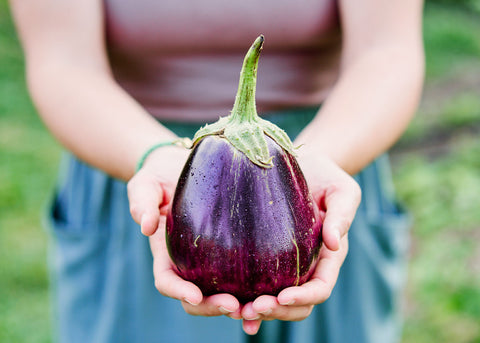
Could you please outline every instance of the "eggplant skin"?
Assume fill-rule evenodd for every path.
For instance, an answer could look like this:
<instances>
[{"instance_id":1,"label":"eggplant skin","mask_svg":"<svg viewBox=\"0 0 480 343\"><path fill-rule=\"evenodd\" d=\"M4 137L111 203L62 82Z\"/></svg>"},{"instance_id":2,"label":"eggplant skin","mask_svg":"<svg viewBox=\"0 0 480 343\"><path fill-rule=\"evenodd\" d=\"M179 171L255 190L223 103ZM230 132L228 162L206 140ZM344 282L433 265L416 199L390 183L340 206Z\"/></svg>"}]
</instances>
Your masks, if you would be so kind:
<instances>
[{"instance_id":1,"label":"eggplant skin","mask_svg":"<svg viewBox=\"0 0 480 343\"><path fill-rule=\"evenodd\" d=\"M256 165L221 136L207 136L198 143L189 157L178 182L171 209L167 217L166 243L169 253L181 277L196 284L206 296L218 293L231 293L244 304L263 294L276 295L284 288L302 284L310 278L318 259L321 242L322 224L318 209L310 194L304 177L294 157L283 149L267 136L267 144L275 166L271 168L263 168Z\"/></svg>"}]
</instances>

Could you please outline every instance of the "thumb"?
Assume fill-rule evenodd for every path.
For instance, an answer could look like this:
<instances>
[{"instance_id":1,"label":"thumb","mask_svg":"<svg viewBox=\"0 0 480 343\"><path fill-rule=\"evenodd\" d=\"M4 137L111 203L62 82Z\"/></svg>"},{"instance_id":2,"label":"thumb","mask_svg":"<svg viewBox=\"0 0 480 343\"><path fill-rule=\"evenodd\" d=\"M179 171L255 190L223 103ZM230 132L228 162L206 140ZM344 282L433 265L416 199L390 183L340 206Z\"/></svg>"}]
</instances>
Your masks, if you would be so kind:
<instances>
[{"instance_id":1,"label":"thumb","mask_svg":"<svg viewBox=\"0 0 480 343\"><path fill-rule=\"evenodd\" d=\"M330 190L332 191L327 190L323 200L326 213L323 224L323 233L322 235L327 248L334 251L340 249L340 240L347 234L354 219L358 207L361 200L361 190L357 183L351 182L343 185L338 185Z\"/></svg>"}]
</instances>

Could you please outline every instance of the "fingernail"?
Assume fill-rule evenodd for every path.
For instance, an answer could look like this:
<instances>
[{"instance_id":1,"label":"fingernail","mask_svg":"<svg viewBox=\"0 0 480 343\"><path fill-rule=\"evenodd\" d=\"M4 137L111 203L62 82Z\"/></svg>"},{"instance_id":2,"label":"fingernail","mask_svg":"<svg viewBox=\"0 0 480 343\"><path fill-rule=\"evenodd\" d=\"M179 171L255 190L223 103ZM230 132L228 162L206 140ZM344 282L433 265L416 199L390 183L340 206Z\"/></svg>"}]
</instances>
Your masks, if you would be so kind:
<instances>
[{"instance_id":1,"label":"fingernail","mask_svg":"<svg viewBox=\"0 0 480 343\"><path fill-rule=\"evenodd\" d=\"M237 320L242 320L243 318L239 313L233 312L233 313L229 315L229 318Z\"/></svg>"},{"instance_id":2,"label":"fingernail","mask_svg":"<svg viewBox=\"0 0 480 343\"><path fill-rule=\"evenodd\" d=\"M258 313L262 313L261 314L266 316L271 314L272 313L272 309L271 308L264 311Z\"/></svg>"},{"instance_id":3,"label":"fingernail","mask_svg":"<svg viewBox=\"0 0 480 343\"><path fill-rule=\"evenodd\" d=\"M235 312L227 309L222 306L221 306L218 308L220 312L224 314L228 314L233 312Z\"/></svg>"},{"instance_id":4,"label":"fingernail","mask_svg":"<svg viewBox=\"0 0 480 343\"><path fill-rule=\"evenodd\" d=\"M186 298L184 298L184 301L188 303L193 306L197 306L199 304L196 304Z\"/></svg>"},{"instance_id":5,"label":"fingernail","mask_svg":"<svg viewBox=\"0 0 480 343\"><path fill-rule=\"evenodd\" d=\"M253 318L246 319L246 320L251 321L260 319L261 317L262 316L258 315Z\"/></svg>"},{"instance_id":6,"label":"fingernail","mask_svg":"<svg viewBox=\"0 0 480 343\"><path fill-rule=\"evenodd\" d=\"M295 300L293 299L288 302L279 302L281 306L282 305L287 306L289 305L293 305L295 302Z\"/></svg>"}]
</instances>

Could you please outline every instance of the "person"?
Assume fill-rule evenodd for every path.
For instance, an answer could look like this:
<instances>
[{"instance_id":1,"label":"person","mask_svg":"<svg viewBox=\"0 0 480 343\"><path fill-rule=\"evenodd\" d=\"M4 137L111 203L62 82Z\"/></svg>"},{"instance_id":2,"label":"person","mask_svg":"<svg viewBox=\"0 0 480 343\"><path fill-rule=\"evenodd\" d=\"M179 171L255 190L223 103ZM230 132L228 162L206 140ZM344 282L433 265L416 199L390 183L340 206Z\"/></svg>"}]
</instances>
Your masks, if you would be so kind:
<instances>
[{"instance_id":1,"label":"person","mask_svg":"<svg viewBox=\"0 0 480 343\"><path fill-rule=\"evenodd\" d=\"M67 148L50 214L52 227L50 255L55 330L54 335L59 342L204 342L217 341L320 342L397 342L400 334L399 299L403 285L409 220L397 205L392 191L386 152L402 134L414 114L420 98L424 71L424 61L421 32L422 4L421 0L311 1L189 1L55 0L9 1L25 54L27 80L31 97L48 129ZM258 73L257 100L259 113L286 130L298 148L298 160L317 204L326 211L321 259L311 279L305 285L284 289L277 297L264 295L243 306L230 294L203 296L199 288L176 275L165 246L165 218L179 174L190 151L171 145L152 150L137 173L135 167L147 150L160 142L191 136L201 125L228 114L232 107L243 55L260 32L266 36Z\"/></svg>"}]
</instances>

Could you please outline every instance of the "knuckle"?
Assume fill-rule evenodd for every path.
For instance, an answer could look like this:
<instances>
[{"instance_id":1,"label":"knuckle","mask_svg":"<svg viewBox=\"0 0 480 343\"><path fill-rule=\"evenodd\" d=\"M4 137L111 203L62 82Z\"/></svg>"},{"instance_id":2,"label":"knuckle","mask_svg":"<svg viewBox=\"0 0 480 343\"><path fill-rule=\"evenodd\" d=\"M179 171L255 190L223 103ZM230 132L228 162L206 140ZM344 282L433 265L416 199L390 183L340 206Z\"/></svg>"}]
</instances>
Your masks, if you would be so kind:
<instances>
[{"instance_id":1,"label":"knuckle","mask_svg":"<svg viewBox=\"0 0 480 343\"><path fill-rule=\"evenodd\" d=\"M164 296L170 297L170 295L165 291L164 284L157 278L155 278L154 282L155 288L156 288L158 292Z\"/></svg>"},{"instance_id":2,"label":"knuckle","mask_svg":"<svg viewBox=\"0 0 480 343\"><path fill-rule=\"evenodd\" d=\"M355 181L353 181L352 190L357 207L360 202L362 197L362 191L360 185Z\"/></svg>"},{"instance_id":3,"label":"knuckle","mask_svg":"<svg viewBox=\"0 0 480 343\"><path fill-rule=\"evenodd\" d=\"M154 282L155 287L160 293L164 295L163 290L163 288L161 282L157 279L155 279Z\"/></svg>"},{"instance_id":4,"label":"knuckle","mask_svg":"<svg viewBox=\"0 0 480 343\"><path fill-rule=\"evenodd\" d=\"M328 299L329 299L332 293L332 288L330 288L325 292L324 299L322 302L324 302Z\"/></svg>"},{"instance_id":5,"label":"knuckle","mask_svg":"<svg viewBox=\"0 0 480 343\"><path fill-rule=\"evenodd\" d=\"M314 308L314 305L310 305L307 312L307 317L310 316Z\"/></svg>"},{"instance_id":6,"label":"knuckle","mask_svg":"<svg viewBox=\"0 0 480 343\"><path fill-rule=\"evenodd\" d=\"M276 316L276 320L277 319L285 321L301 321L307 318L312 313L314 306L315 305L303 305L305 306L298 307L295 309L293 313L289 311L288 310Z\"/></svg>"},{"instance_id":7,"label":"knuckle","mask_svg":"<svg viewBox=\"0 0 480 343\"><path fill-rule=\"evenodd\" d=\"M128 181L127 184L127 191L128 195L131 195L133 193L135 186L136 182L134 181L136 180L134 176L133 178Z\"/></svg>"},{"instance_id":8,"label":"knuckle","mask_svg":"<svg viewBox=\"0 0 480 343\"><path fill-rule=\"evenodd\" d=\"M141 214L141 212L140 208L137 204L133 203L131 204L130 205L130 213L133 219L138 223L139 223Z\"/></svg>"},{"instance_id":9,"label":"knuckle","mask_svg":"<svg viewBox=\"0 0 480 343\"><path fill-rule=\"evenodd\" d=\"M347 233L352 223L353 222L349 219L344 217L343 218L339 218L339 223L338 223L340 227L343 232L340 233L343 235Z\"/></svg>"},{"instance_id":10,"label":"knuckle","mask_svg":"<svg viewBox=\"0 0 480 343\"><path fill-rule=\"evenodd\" d=\"M338 184L332 183L327 186L325 190L325 197L329 197L337 193L339 189L341 189Z\"/></svg>"},{"instance_id":11,"label":"knuckle","mask_svg":"<svg viewBox=\"0 0 480 343\"><path fill-rule=\"evenodd\" d=\"M183 301L182 302L182 306L185 312L190 315L197 316L200 314L195 310L193 306Z\"/></svg>"},{"instance_id":12,"label":"knuckle","mask_svg":"<svg viewBox=\"0 0 480 343\"><path fill-rule=\"evenodd\" d=\"M324 303L327 299L328 300L331 295L332 291L331 289L328 289L323 292L322 293L319 297L317 303L318 304Z\"/></svg>"},{"instance_id":13,"label":"knuckle","mask_svg":"<svg viewBox=\"0 0 480 343\"><path fill-rule=\"evenodd\" d=\"M315 299L311 302L315 305L317 305L325 302L331 295L333 288L329 283L322 282L322 284L320 288L318 288L318 292L316 294Z\"/></svg>"},{"instance_id":14,"label":"knuckle","mask_svg":"<svg viewBox=\"0 0 480 343\"><path fill-rule=\"evenodd\" d=\"M302 320L310 316L313 310L314 306L315 305L311 305L307 306L303 317Z\"/></svg>"},{"instance_id":15,"label":"knuckle","mask_svg":"<svg viewBox=\"0 0 480 343\"><path fill-rule=\"evenodd\" d=\"M271 314L269 317L272 318L279 320L286 321L295 321L295 319L294 317L293 319L291 314L288 310L276 311L276 312Z\"/></svg>"}]
</instances>

